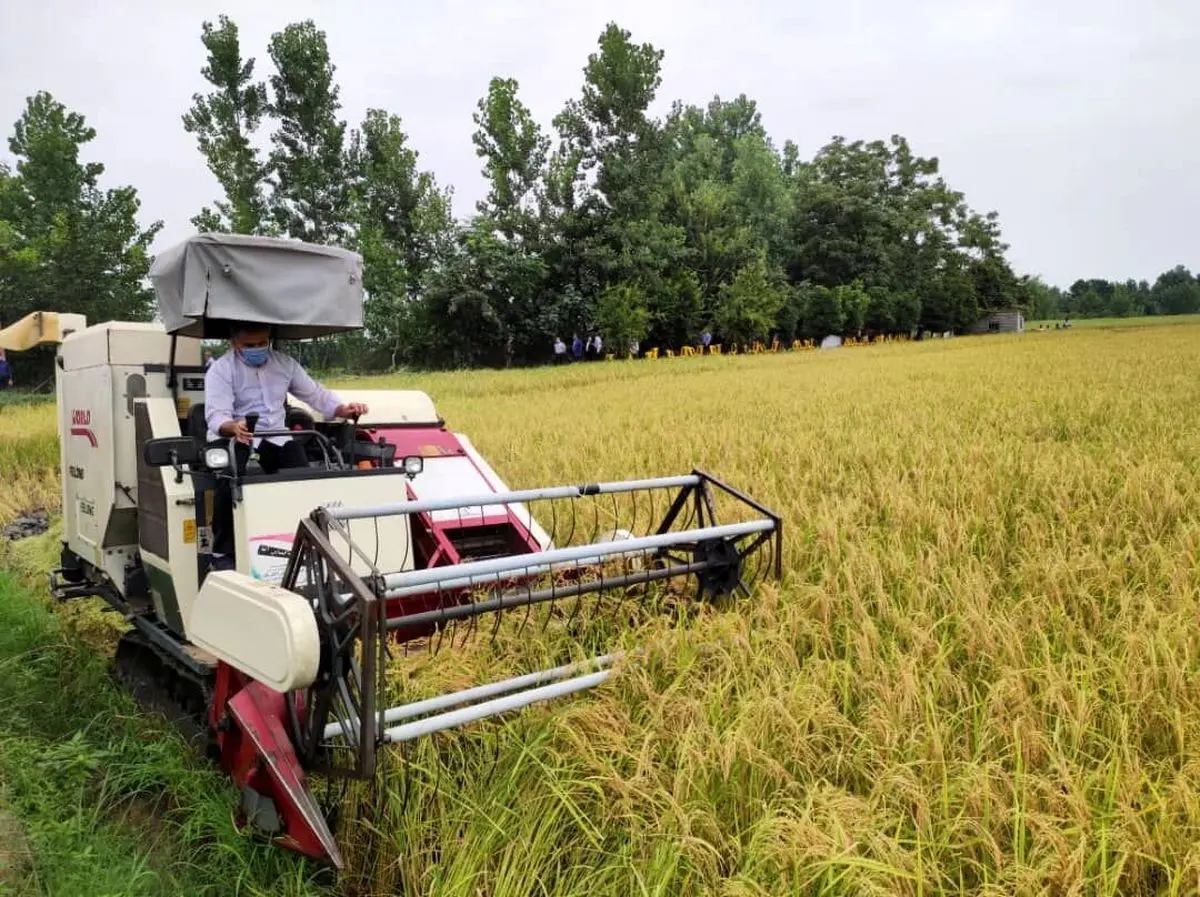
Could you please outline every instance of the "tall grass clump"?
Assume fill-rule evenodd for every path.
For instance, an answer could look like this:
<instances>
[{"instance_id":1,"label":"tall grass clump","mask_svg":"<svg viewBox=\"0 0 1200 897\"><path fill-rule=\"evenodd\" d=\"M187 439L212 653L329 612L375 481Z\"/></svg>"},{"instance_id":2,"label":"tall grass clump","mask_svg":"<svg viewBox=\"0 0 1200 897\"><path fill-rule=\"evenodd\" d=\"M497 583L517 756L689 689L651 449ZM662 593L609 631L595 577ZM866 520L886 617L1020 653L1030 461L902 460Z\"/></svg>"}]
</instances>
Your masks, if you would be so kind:
<instances>
[{"instance_id":1,"label":"tall grass clump","mask_svg":"<svg viewBox=\"0 0 1200 897\"><path fill-rule=\"evenodd\" d=\"M785 578L728 607L697 608L683 625L646 612L620 642L640 649L611 681L591 692L385 752L379 786L350 791L337 832L350 866L338 889L345 895L714 894L728 895L1191 894L1200 890L1200 691L1196 673L1200 588L1200 374L1200 328L1194 322L1117 331L1098 328L768 356L601 363L527 372L396 376L354 385L425 389L454 429L466 433L513 488L711 470L777 510L785 517ZM483 643L410 660L394 689L407 700L530 668L567 649L565 633L502 629L495 645Z\"/></svg>"}]
</instances>

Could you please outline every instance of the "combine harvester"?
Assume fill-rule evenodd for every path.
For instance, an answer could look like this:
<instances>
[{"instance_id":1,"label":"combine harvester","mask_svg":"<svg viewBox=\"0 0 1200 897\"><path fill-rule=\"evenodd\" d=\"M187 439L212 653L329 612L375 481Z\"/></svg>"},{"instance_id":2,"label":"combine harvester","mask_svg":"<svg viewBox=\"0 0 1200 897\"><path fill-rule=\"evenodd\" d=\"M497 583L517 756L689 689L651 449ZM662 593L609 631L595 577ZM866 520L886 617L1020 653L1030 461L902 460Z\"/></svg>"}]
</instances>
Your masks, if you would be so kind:
<instances>
[{"instance_id":1,"label":"combine harvester","mask_svg":"<svg viewBox=\"0 0 1200 897\"><path fill-rule=\"evenodd\" d=\"M400 706L388 706L387 670L402 647L432 651L486 615L531 614L552 618L561 602L590 600L645 601L653 584L692 583L700 600L748 592L759 571L780 575L781 521L772 511L701 471L661 478L511 491L465 437L448 429L427 395L417 391L338 391L344 400L369 403L370 413L357 421L325 420L299 403L289 404L286 433L305 442L311 467L265 475L252 459L243 477L236 476L229 442L206 440L202 339L224 337L231 319L269 323L277 340L304 339L362 328L362 258L347 251L282 239L201 234L164 253L151 268L161 323L86 323L81 316L37 313L0 334L0 343L19 349L57 342L56 373L61 462L63 541L60 567L50 573L50 589L59 600L100 597L130 624L117 649L116 670L143 704L166 713L197 737L242 790L240 821L285 846L341 869L342 859L326 813L309 790L308 776L372 780L380 748L595 686L611 676L614 657L609 654ZM224 480L235 498L236 570L209 572L213 490Z\"/></svg>"}]
</instances>

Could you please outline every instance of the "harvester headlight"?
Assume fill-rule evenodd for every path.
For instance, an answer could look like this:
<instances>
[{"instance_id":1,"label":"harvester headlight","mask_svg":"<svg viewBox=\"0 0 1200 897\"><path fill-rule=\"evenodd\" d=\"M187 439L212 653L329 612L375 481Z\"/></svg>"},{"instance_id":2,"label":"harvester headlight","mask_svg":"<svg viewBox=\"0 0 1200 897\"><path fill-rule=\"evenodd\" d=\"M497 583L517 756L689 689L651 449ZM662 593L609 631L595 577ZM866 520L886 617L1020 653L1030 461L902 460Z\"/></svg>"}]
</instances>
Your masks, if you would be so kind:
<instances>
[{"instance_id":1,"label":"harvester headlight","mask_svg":"<svg viewBox=\"0 0 1200 897\"><path fill-rule=\"evenodd\" d=\"M406 456L402 461L405 474L412 478L423 471L423 456Z\"/></svg>"},{"instance_id":2,"label":"harvester headlight","mask_svg":"<svg viewBox=\"0 0 1200 897\"><path fill-rule=\"evenodd\" d=\"M206 467L211 470L222 470L230 467L230 458L228 449L223 447L213 447L206 450L204 458Z\"/></svg>"}]
</instances>

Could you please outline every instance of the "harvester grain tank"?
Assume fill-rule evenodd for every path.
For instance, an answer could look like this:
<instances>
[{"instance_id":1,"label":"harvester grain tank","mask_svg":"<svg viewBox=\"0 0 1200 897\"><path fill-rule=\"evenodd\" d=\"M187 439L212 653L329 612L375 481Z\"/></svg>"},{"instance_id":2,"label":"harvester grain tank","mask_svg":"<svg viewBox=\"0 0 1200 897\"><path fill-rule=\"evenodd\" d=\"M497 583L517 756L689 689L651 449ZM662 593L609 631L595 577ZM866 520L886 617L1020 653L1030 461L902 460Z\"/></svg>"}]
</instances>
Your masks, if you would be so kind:
<instances>
[{"instance_id":1,"label":"harvester grain tank","mask_svg":"<svg viewBox=\"0 0 1200 897\"><path fill-rule=\"evenodd\" d=\"M684 587L700 599L747 594L759 571L779 575L781 524L777 514L701 470L672 476L511 491L465 435L449 429L427 394L414 390L338 391L344 400L367 402L370 413L356 420L327 419L298 402L290 401L284 433L304 443L310 467L265 475L253 459L238 477L230 442L206 438L202 339L223 337L236 319L268 324L276 340L302 340L363 327L362 258L345 250L274 238L200 233L161 255L150 269L160 312L156 323L108 322L87 326L82 317L40 313L4 331L17 349L55 342L64 539L60 565L50 573L50 589L59 600L99 597L130 624L117 649L115 667L138 697L205 741L212 756L242 790L241 821L281 844L340 868L342 860L328 817L309 789L310 776L373 779L378 750L595 686L613 674L614 655L605 654L401 706L388 706L385 674L399 644L433 649L452 631L491 615L523 613L606 594L628 602L669 587L675 601ZM233 492L236 570L211 570L212 495L222 480Z\"/></svg>"}]
</instances>

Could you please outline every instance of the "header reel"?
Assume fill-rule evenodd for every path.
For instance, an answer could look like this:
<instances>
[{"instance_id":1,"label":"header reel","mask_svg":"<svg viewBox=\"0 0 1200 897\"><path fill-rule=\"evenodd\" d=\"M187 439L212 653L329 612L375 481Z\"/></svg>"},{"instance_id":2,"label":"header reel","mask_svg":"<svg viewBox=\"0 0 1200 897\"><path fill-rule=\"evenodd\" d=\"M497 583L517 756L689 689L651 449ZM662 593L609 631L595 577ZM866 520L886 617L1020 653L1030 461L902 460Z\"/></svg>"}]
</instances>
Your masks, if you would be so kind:
<instances>
[{"instance_id":1,"label":"header reel","mask_svg":"<svg viewBox=\"0 0 1200 897\"><path fill-rule=\"evenodd\" d=\"M599 685L609 678L619 655L606 650L581 662L571 662L572 646L602 638L605 624L629 625L660 605L686 606L689 592L700 601L749 596L758 577L781 574L781 520L773 511L700 470L684 476L406 501L366 508L319 508L300 523L281 587L306 598L314 610L320 641L320 668L311 683L286 695L284 725L302 770L340 779L373 779L378 749ZM490 642L554 630L544 644L564 654L553 667L409 703L397 702L387 672L411 653L460 648L484 628ZM401 571L380 569L354 539L384 518L404 515L410 521L412 558ZM328 862L336 851L327 829L312 840Z\"/></svg>"}]
</instances>

